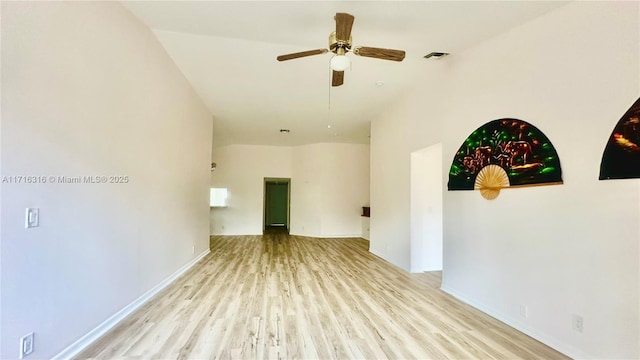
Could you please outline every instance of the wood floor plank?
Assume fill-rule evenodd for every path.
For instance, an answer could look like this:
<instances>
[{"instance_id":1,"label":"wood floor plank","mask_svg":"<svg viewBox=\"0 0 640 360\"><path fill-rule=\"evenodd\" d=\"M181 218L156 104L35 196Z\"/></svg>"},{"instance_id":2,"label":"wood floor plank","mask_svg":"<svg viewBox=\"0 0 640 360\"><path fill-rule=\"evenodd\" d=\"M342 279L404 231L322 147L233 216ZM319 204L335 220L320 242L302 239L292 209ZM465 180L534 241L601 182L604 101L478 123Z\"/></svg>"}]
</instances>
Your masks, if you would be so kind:
<instances>
[{"instance_id":1,"label":"wood floor plank","mask_svg":"<svg viewBox=\"0 0 640 360\"><path fill-rule=\"evenodd\" d=\"M403 359L563 359L567 357L485 314L459 301L440 290L441 275L437 273L409 274L368 252L368 242L362 239L320 239L276 233L261 236L216 236L211 238L211 253L187 273L79 355L80 359Z\"/></svg>"}]
</instances>

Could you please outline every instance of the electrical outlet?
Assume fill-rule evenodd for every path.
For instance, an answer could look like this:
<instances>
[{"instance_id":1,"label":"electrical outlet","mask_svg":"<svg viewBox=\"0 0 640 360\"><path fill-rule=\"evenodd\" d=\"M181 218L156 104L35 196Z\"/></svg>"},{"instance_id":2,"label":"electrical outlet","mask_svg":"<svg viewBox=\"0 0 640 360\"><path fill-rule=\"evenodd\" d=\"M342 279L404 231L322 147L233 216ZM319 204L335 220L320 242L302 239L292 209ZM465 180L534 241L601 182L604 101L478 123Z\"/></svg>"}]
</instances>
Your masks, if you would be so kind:
<instances>
[{"instance_id":1,"label":"electrical outlet","mask_svg":"<svg viewBox=\"0 0 640 360\"><path fill-rule=\"evenodd\" d=\"M195 254L195 247L193 244L192 249L192 254Z\"/></svg>"},{"instance_id":2,"label":"electrical outlet","mask_svg":"<svg viewBox=\"0 0 640 360\"><path fill-rule=\"evenodd\" d=\"M519 310L520 316L524 318L528 318L528 307L525 305L521 304Z\"/></svg>"},{"instance_id":3,"label":"electrical outlet","mask_svg":"<svg viewBox=\"0 0 640 360\"><path fill-rule=\"evenodd\" d=\"M575 331L582 333L584 328L584 321L582 316L576 314L572 314L572 329Z\"/></svg>"},{"instance_id":4,"label":"electrical outlet","mask_svg":"<svg viewBox=\"0 0 640 360\"><path fill-rule=\"evenodd\" d=\"M19 358L22 359L33 352L34 348L34 333L32 332L20 338L20 345Z\"/></svg>"}]
</instances>

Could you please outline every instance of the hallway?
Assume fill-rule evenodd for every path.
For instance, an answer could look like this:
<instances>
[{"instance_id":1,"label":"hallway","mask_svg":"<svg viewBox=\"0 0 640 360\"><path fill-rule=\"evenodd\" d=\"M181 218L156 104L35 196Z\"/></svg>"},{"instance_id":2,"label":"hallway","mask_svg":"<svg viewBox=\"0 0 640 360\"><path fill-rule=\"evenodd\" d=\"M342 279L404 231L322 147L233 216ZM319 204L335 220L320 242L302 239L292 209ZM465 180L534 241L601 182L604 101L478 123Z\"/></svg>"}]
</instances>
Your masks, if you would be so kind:
<instances>
[{"instance_id":1,"label":"hallway","mask_svg":"<svg viewBox=\"0 0 640 360\"><path fill-rule=\"evenodd\" d=\"M441 359L535 358L554 359L565 358L563 355L498 321L458 301L439 290L440 273L408 274L368 252L368 242L361 239L314 239L275 232L262 236L216 236L211 238L211 254L154 299L81 354L78 358L148 358L179 359L230 358L240 359L259 358L289 359L302 358L338 359L360 358L373 359L409 359L418 358Z\"/></svg>"}]
</instances>

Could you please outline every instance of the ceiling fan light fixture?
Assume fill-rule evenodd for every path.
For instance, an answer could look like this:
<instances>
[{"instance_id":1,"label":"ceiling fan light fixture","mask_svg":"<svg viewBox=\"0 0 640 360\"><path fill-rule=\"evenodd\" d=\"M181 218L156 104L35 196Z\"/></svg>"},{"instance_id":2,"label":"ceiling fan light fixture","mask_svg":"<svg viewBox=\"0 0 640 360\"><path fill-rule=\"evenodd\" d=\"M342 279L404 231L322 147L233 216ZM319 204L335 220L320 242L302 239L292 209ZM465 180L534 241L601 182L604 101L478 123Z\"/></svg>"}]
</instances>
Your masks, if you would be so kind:
<instances>
[{"instance_id":1,"label":"ceiling fan light fixture","mask_svg":"<svg viewBox=\"0 0 640 360\"><path fill-rule=\"evenodd\" d=\"M337 54L339 55L335 55L331 58L330 65L331 69L335 71L343 71L347 69L350 65L350 60L347 56Z\"/></svg>"}]
</instances>

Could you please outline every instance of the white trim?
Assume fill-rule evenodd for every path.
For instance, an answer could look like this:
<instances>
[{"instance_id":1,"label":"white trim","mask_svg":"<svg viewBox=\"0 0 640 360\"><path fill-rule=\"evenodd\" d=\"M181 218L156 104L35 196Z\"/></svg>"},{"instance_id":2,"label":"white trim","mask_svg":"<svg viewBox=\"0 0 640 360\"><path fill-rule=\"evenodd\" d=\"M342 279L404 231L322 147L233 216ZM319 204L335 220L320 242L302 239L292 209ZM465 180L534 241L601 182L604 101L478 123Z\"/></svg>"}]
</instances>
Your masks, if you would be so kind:
<instances>
[{"instance_id":1,"label":"white trim","mask_svg":"<svg viewBox=\"0 0 640 360\"><path fill-rule=\"evenodd\" d=\"M409 269L404 268L398 265L391 262L381 255L376 249L371 249L370 247L369 252L372 254L377 257L381 260L399 269L408 273L409 273Z\"/></svg>"},{"instance_id":2,"label":"white trim","mask_svg":"<svg viewBox=\"0 0 640 360\"><path fill-rule=\"evenodd\" d=\"M361 238L362 234L347 234L343 235L327 235L319 236L319 238Z\"/></svg>"},{"instance_id":3,"label":"white trim","mask_svg":"<svg viewBox=\"0 0 640 360\"><path fill-rule=\"evenodd\" d=\"M529 327L522 323L522 322L505 315L485 305L471 299L456 290L444 285L441 285L441 290L449 294L459 300L469 305L504 323L529 336L572 358L575 359L595 358L590 356L570 345L558 341L547 335Z\"/></svg>"},{"instance_id":4,"label":"white trim","mask_svg":"<svg viewBox=\"0 0 640 360\"><path fill-rule=\"evenodd\" d=\"M442 268L422 267L417 267L413 268L412 266L410 273L416 274L414 273L433 272L440 271L444 270Z\"/></svg>"},{"instance_id":5,"label":"white trim","mask_svg":"<svg viewBox=\"0 0 640 360\"><path fill-rule=\"evenodd\" d=\"M263 232L256 232L254 233L213 233L209 235L211 236L259 236L263 235Z\"/></svg>"},{"instance_id":6,"label":"white trim","mask_svg":"<svg viewBox=\"0 0 640 360\"><path fill-rule=\"evenodd\" d=\"M369 252L373 254L381 259L384 259L382 260L389 262L376 250L378 249L374 249L370 247Z\"/></svg>"},{"instance_id":7,"label":"white trim","mask_svg":"<svg viewBox=\"0 0 640 360\"><path fill-rule=\"evenodd\" d=\"M314 238L320 239L327 238L325 239L336 238L362 238L362 234L355 234L335 235L318 235L306 234L294 233L290 233L290 235L295 236L309 237Z\"/></svg>"},{"instance_id":8,"label":"white trim","mask_svg":"<svg viewBox=\"0 0 640 360\"><path fill-rule=\"evenodd\" d=\"M161 291L190 269L203 258L210 253L210 248L206 250L188 263L183 266L171 275L128 305L110 317L66 348L52 358L52 360L57 360L70 359L76 356L99 338L106 333L132 313L143 305Z\"/></svg>"}]
</instances>

